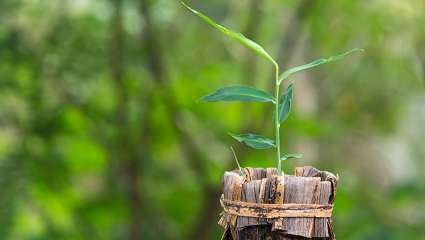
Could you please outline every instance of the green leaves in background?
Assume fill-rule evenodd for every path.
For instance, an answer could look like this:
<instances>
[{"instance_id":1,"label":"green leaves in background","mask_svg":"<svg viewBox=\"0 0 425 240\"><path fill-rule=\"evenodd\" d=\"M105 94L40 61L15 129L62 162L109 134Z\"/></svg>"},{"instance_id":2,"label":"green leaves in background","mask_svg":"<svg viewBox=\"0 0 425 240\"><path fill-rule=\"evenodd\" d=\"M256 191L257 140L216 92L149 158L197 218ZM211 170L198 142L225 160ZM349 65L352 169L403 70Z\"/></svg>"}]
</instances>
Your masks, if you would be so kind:
<instances>
[{"instance_id":1,"label":"green leaves in background","mask_svg":"<svg viewBox=\"0 0 425 240\"><path fill-rule=\"evenodd\" d=\"M307 64L291 68L282 73L279 78L279 84L284 80L288 78L291 74L311 68L327 63L328 63L339 60L350 54L354 52L361 51L365 51L362 49L355 48L344 53L326 58L321 58Z\"/></svg>"},{"instance_id":2,"label":"green leaves in background","mask_svg":"<svg viewBox=\"0 0 425 240\"><path fill-rule=\"evenodd\" d=\"M303 157L303 154L299 153L286 153L282 155L280 159L281 161L285 161L285 160L293 158L297 158L298 159Z\"/></svg>"},{"instance_id":3,"label":"green leaves in background","mask_svg":"<svg viewBox=\"0 0 425 240\"><path fill-rule=\"evenodd\" d=\"M205 102L229 101L253 102L275 102L274 97L264 91L249 87L243 86L227 86L229 87L224 87L217 90L211 94L203 97L198 101Z\"/></svg>"},{"instance_id":4,"label":"green leaves in background","mask_svg":"<svg viewBox=\"0 0 425 240\"><path fill-rule=\"evenodd\" d=\"M289 115L291 109L293 93L293 84L290 84L285 91L279 102L279 122L282 123L286 120Z\"/></svg>"},{"instance_id":5,"label":"green leaves in background","mask_svg":"<svg viewBox=\"0 0 425 240\"><path fill-rule=\"evenodd\" d=\"M241 134L237 135L229 133L233 138L240 142L244 142L247 145L253 148L258 149L267 149L273 147L275 147L275 144L273 140L267 138L260 135L254 134L248 133L250 134Z\"/></svg>"},{"instance_id":6,"label":"green leaves in background","mask_svg":"<svg viewBox=\"0 0 425 240\"><path fill-rule=\"evenodd\" d=\"M233 39L237 41L246 47L250 49L260 56L271 62L273 65L277 66L277 64L273 58L264 50L264 48L255 42L247 38L242 34L237 32L232 31L223 26L216 23L211 19L200 12L191 8L183 2L180 3L185 6L185 7L205 21L207 23L213 27L220 31L232 39Z\"/></svg>"}]
</instances>

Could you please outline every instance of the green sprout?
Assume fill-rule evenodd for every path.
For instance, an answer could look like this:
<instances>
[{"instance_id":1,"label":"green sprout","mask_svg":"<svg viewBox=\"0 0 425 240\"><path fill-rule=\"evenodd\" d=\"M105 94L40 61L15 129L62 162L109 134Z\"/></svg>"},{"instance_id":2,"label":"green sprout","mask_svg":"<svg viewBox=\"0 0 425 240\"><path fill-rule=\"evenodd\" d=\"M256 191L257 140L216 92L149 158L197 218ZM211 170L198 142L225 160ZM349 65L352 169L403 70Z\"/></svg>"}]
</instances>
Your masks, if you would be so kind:
<instances>
[{"instance_id":1,"label":"green sprout","mask_svg":"<svg viewBox=\"0 0 425 240\"><path fill-rule=\"evenodd\" d=\"M201 98L200 102L229 102L233 101L246 102L264 102L274 104L273 122L274 126L274 140L265 137L257 134L247 133L249 134L229 134L235 139L255 149L261 149L276 148L276 158L278 173L281 174L282 172L281 162L291 158L301 158L303 154L295 153L287 153L281 154L280 133L280 126L288 117L291 109L293 94L293 83L288 83L285 92L280 97L280 87L292 74L318 66L327 63L339 60L354 52L363 51L363 49L352 49L344 53L326 58L321 58L304 65L291 68L280 74L279 70L279 66L275 60L265 51L263 47L241 34L216 23L210 18L198 11L181 2L181 4L210 25L232 39L240 43L258 55L262 57L273 65L275 74L275 89L274 96L264 91L250 87L234 85L221 88L210 94Z\"/></svg>"}]
</instances>

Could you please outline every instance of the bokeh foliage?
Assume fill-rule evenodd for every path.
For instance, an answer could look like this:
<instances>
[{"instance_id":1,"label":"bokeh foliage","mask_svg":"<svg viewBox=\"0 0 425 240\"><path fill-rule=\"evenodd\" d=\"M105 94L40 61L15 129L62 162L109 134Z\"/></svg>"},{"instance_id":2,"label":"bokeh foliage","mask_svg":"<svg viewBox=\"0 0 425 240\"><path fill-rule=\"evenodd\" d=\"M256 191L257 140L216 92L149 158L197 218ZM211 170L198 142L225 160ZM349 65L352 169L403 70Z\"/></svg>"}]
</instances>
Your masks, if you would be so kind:
<instances>
[{"instance_id":1,"label":"bokeh foliage","mask_svg":"<svg viewBox=\"0 0 425 240\"><path fill-rule=\"evenodd\" d=\"M262 104L196 104L198 98L224 85L241 84L271 90L273 73L269 64L243 48L236 46L198 21L175 0L77 0L39 1L0 0L0 239L217 239L222 231L218 225L220 182L223 172L236 167L228 146L233 144L242 166L270 167L275 165L273 152L252 151L228 137L227 132L261 131L272 135L270 109ZM341 179L335 210L335 230L339 239L424 239L425 169L424 89L425 79L425 3L420 0L363 1L283 0L207 1L193 0L187 2L222 24L238 30L267 48L283 67L290 67L356 47L365 48L365 54L296 75L293 111L282 130L283 149L305 153L303 159L285 162L284 171L290 174L295 166L311 165L338 173Z\"/></svg>"}]
</instances>

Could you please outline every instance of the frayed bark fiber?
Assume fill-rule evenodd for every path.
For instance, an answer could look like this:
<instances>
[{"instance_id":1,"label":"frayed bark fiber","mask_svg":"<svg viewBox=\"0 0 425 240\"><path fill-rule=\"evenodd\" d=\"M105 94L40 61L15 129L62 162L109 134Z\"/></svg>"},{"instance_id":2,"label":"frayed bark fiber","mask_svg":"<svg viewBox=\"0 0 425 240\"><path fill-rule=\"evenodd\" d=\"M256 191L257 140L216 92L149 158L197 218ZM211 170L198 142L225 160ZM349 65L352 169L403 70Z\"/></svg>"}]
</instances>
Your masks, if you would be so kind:
<instances>
[{"instance_id":1,"label":"frayed bark fiber","mask_svg":"<svg viewBox=\"0 0 425 240\"><path fill-rule=\"evenodd\" d=\"M316 239L331 240L335 238L332 226L332 220L331 215L336 193L338 178L330 172L320 171L312 167L301 167L295 169L295 175L288 175L278 176L276 169L272 168L263 169L259 168L243 168L243 174L239 171L225 172L223 180L223 193L221 201L224 210L219 222L225 229L222 239L227 240L252 239L258 240L263 239Z\"/></svg>"}]
</instances>

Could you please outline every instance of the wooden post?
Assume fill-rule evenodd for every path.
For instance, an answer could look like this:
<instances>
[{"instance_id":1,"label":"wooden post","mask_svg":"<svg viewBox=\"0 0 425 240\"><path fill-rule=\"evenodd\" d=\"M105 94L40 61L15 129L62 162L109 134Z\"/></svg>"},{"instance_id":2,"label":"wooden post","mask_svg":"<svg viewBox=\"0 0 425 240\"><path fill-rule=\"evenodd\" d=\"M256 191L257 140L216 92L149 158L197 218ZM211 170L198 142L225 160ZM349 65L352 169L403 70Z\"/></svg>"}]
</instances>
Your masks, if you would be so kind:
<instances>
[{"instance_id":1,"label":"wooden post","mask_svg":"<svg viewBox=\"0 0 425 240\"><path fill-rule=\"evenodd\" d=\"M331 173L318 170L312 167L304 167L295 169L295 175L278 176L276 169L244 168L244 177L237 171L224 173L222 204L224 211L219 222L225 229L222 239L227 240L251 239L255 240L266 239L327 239L331 240L335 238L332 227L331 213L335 197L338 178Z\"/></svg>"}]
</instances>

